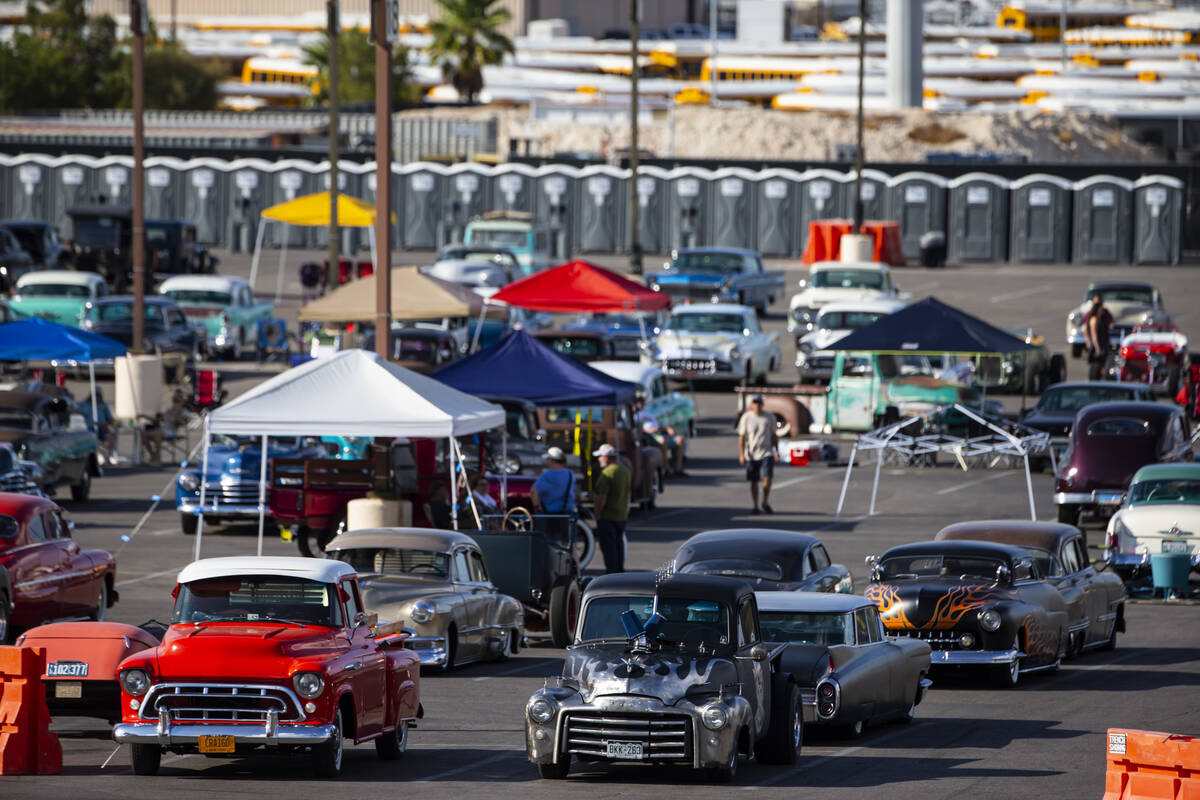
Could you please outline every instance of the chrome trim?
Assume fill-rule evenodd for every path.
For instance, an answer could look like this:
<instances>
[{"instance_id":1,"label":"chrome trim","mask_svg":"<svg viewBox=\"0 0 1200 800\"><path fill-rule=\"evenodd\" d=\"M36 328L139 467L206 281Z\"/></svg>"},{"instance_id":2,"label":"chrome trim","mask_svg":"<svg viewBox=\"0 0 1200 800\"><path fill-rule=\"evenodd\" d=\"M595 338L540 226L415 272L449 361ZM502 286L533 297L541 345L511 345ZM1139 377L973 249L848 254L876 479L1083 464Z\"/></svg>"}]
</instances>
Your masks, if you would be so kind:
<instances>
[{"instance_id":1,"label":"chrome trim","mask_svg":"<svg viewBox=\"0 0 1200 800\"><path fill-rule=\"evenodd\" d=\"M277 714L284 713L283 720L290 722L301 722L306 718L301 701L292 689L281 685L267 684L175 683L159 683L151 686L142 702L139 716L143 719L156 719L163 725L163 714L169 714L173 718L181 712L189 712L188 716L199 715L198 719L182 721L206 724L210 720L214 722L265 722L273 709ZM158 709L157 704L165 698L176 698L186 701L190 698L228 699L234 701L229 707L197 705ZM254 709L233 707L237 700L265 700L271 708ZM248 719L255 716L260 719Z\"/></svg>"},{"instance_id":2,"label":"chrome trim","mask_svg":"<svg viewBox=\"0 0 1200 800\"><path fill-rule=\"evenodd\" d=\"M829 684L833 686L834 690L834 709L832 713L827 715L821 715L818 707L817 715L820 720L828 721L834 719L840 710L841 698L841 688L839 682L835 679L831 677L826 677L818 681L815 690L818 696L820 688L822 684Z\"/></svg>"},{"instance_id":3,"label":"chrome trim","mask_svg":"<svg viewBox=\"0 0 1200 800\"><path fill-rule=\"evenodd\" d=\"M446 636L429 636L425 637L411 637L405 640L405 648L413 651L418 655L421 665L436 666L446 666L449 656L448 641Z\"/></svg>"},{"instance_id":4,"label":"chrome trim","mask_svg":"<svg viewBox=\"0 0 1200 800\"><path fill-rule=\"evenodd\" d=\"M267 723L262 726L252 725L170 723L161 719L156 723L120 723L113 727L113 739L119 743L157 744L164 747L197 744L200 736L219 735L232 735L236 743L246 743L271 746L286 745L311 745L323 743L332 738L336 729L330 725L279 724L269 732Z\"/></svg>"},{"instance_id":5,"label":"chrome trim","mask_svg":"<svg viewBox=\"0 0 1200 800\"><path fill-rule=\"evenodd\" d=\"M1117 507L1121 505L1123 493L1104 490L1096 490L1090 493L1084 492L1056 492L1053 497L1055 504L1092 505L1107 507ZM1102 494L1107 495L1119 495L1118 501L1102 501L1097 497Z\"/></svg>"},{"instance_id":6,"label":"chrome trim","mask_svg":"<svg viewBox=\"0 0 1200 800\"><path fill-rule=\"evenodd\" d=\"M1012 649L1001 651L991 651L933 650L930 655L932 665L986 665L1009 664L1025 656L1024 652Z\"/></svg>"},{"instance_id":7,"label":"chrome trim","mask_svg":"<svg viewBox=\"0 0 1200 800\"><path fill-rule=\"evenodd\" d=\"M1087 618L1082 621L1068 626L1069 633L1075 633L1082 630L1086 630L1090 626L1090 622Z\"/></svg>"}]
</instances>

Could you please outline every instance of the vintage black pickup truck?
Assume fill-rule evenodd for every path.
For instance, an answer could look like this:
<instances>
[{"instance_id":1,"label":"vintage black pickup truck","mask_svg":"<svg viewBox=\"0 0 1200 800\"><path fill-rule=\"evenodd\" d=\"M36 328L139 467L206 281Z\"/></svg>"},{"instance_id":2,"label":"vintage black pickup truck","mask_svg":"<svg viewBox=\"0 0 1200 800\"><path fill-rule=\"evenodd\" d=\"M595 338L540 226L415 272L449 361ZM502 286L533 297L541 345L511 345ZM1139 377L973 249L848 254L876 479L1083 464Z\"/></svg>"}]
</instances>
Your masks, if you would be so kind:
<instances>
[{"instance_id":1,"label":"vintage black pickup truck","mask_svg":"<svg viewBox=\"0 0 1200 800\"><path fill-rule=\"evenodd\" d=\"M100 475L97 437L87 429L84 419L64 399L40 393L16 391L0 391L0 442L10 445L19 460L34 463L39 469L37 475L41 490L52 492L57 485L68 484L75 502L84 502L89 498L92 478Z\"/></svg>"}]
</instances>

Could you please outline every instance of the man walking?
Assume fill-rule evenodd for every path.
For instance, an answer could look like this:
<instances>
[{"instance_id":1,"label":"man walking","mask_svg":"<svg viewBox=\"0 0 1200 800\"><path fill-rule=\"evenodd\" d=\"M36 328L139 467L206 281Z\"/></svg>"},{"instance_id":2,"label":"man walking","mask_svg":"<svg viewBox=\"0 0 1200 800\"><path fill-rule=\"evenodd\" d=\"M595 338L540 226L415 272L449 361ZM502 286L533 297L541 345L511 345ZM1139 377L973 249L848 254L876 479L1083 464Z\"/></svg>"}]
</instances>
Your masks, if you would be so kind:
<instances>
[{"instance_id":1,"label":"man walking","mask_svg":"<svg viewBox=\"0 0 1200 800\"><path fill-rule=\"evenodd\" d=\"M1112 315L1104 305L1100 294L1096 293L1092 299L1092 305L1083 320L1085 340L1087 347L1087 357L1089 364L1089 381L1105 380L1105 367L1109 353L1110 343L1110 332L1114 321Z\"/></svg>"},{"instance_id":2,"label":"man walking","mask_svg":"<svg viewBox=\"0 0 1200 800\"><path fill-rule=\"evenodd\" d=\"M617 449L611 444L605 443L591 455L597 458L601 466L601 471L594 488L595 511L597 520L596 537L605 561L606 573L623 572L626 543L625 537L631 485L631 472L619 462Z\"/></svg>"},{"instance_id":3,"label":"man walking","mask_svg":"<svg viewBox=\"0 0 1200 800\"><path fill-rule=\"evenodd\" d=\"M773 514L769 499L777 447L774 417L763 412L763 396L755 395L751 398L748 410L742 416L737 425L739 454L739 463L745 467L753 503L752 514L756 515L762 512ZM760 512L759 497L759 480L762 484L762 503Z\"/></svg>"}]
</instances>

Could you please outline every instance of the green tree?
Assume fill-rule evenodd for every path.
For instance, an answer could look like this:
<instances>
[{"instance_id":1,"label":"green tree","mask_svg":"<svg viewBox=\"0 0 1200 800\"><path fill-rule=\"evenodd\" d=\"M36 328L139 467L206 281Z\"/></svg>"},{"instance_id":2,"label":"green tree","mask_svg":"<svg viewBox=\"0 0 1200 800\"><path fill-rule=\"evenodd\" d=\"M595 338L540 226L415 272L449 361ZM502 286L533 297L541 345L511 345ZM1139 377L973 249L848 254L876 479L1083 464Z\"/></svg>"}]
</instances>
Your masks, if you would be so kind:
<instances>
[{"instance_id":1,"label":"green tree","mask_svg":"<svg viewBox=\"0 0 1200 800\"><path fill-rule=\"evenodd\" d=\"M356 29L341 31L338 50L339 105L372 105L375 97L375 49L366 32ZM392 107L409 107L420 100L420 88L412 83L407 48L398 46L393 48L392 69ZM314 43L303 48L305 63L318 67L318 91L313 98L313 105L326 105L329 99L329 38L327 34Z\"/></svg>"},{"instance_id":2,"label":"green tree","mask_svg":"<svg viewBox=\"0 0 1200 800\"><path fill-rule=\"evenodd\" d=\"M512 17L507 9L493 7L498 0L437 0L443 11L442 17L430 24L433 39L428 51L432 62L441 65L444 77L452 84L464 101L474 102L483 88L483 66L500 64L505 55L514 52L513 42L498 29Z\"/></svg>"},{"instance_id":3,"label":"green tree","mask_svg":"<svg viewBox=\"0 0 1200 800\"><path fill-rule=\"evenodd\" d=\"M147 108L173 110L206 110L215 108L218 100L217 83L223 73L222 67L212 62L202 62L192 57L179 44L167 41L147 48L144 65L144 88ZM132 67L130 54L125 60L126 74L130 80L121 103L122 107L132 107Z\"/></svg>"}]
</instances>

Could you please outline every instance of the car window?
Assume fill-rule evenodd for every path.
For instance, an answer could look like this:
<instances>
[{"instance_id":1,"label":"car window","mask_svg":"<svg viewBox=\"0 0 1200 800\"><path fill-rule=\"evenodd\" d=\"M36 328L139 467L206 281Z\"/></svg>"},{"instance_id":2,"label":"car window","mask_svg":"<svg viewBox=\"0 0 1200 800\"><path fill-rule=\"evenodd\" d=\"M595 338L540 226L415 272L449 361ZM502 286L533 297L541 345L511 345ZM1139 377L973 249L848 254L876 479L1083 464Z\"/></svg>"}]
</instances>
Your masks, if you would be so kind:
<instances>
[{"instance_id":1,"label":"car window","mask_svg":"<svg viewBox=\"0 0 1200 800\"><path fill-rule=\"evenodd\" d=\"M814 546L810 552L813 560L813 566L814 570L821 570L827 568L831 563L828 555L823 545L817 545Z\"/></svg>"},{"instance_id":2,"label":"car window","mask_svg":"<svg viewBox=\"0 0 1200 800\"><path fill-rule=\"evenodd\" d=\"M739 646L743 646L756 643L760 640L755 604L751 598L746 598L742 603L739 609L739 623L738 628Z\"/></svg>"},{"instance_id":3,"label":"car window","mask_svg":"<svg viewBox=\"0 0 1200 800\"><path fill-rule=\"evenodd\" d=\"M870 356L852 356L848 355L843 359L842 377L871 377L873 374L873 368Z\"/></svg>"},{"instance_id":4,"label":"car window","mask_svg":"<svg viewBox=\"0 0 1200 800\"><path fill-rule=\"evenodd\" d=\"M470 567L471 577L473 581L481 583L487 583L489 579L484 561L482 555L477 551L470 551L469 555L470 559Z\"/></svg>"},{"instance_id":5,"label":"car window","mask_svg":"<svg viewBox=\"0 0 1200 800\"><path fill-rule=\"evenodd\" d=\"M43 516L43 522L47 540L70 538L68 531L56 512L52 511L48 511Z\"/></svg>"},{"instance_id":6,"label":"car window","mask_svg":"<svg viewBox=\"0 0 1200 800\"><path fill-rule=\"evenodd\" d=\"M864 609L868 618L868 626L873 642L883 641L885 636L882 621L880 617L878 607L872 606Z\"/></svg>"},{"instance_id":7,"label":"car window","mask_svg":"<svg viewBox=\"0 0 1200 800\"><path fill-rule=\"evenodd\" d=\"M345 602L346 619L352 625L357 615L362 609L357 596L354 590L354 583L348 580L342 582L341 586L348 596Z\"/></svg>"},{"instance_id":8,"label":"car window","mask_svg":"<svg viewBox=\"0 0 1200 800\"><path fill-rule=\"evenodd\" d=\"M1097 419L1089 425L1086 432L1090 436L1152 436L1154 432L1149 422L1143 419L1116 417Z\"/></svg>"},{"instance_id":9,"label":"car window","mask_svg":"<svg viewBox=\"0 0 1200 800\"><path fill-rule=\"evenodd\" d=\"M854 615L855 631L856 644L866 644L871 642L871 633L867 617L865 613L865 609L857 609Z\"/></svg>"},{"instance_id":10,"label":"car window","mask_svg":"<svg viewBox=\"0 0 1200 800\"><path fill-rule=\"evenodd\" d=\"M1076 540L1069 540L1063 547L1061 553L1061 558L1065 574L1070 574L1079 571L1082 567L1079 558L1079 554L1076 545Z\"/></svg>"},{"instance_id":11,"label":"car window","mask_svg":"<svg viewBox=\"0 0 1200 800\"><path fill-rule=\"evenodd\" d=\"M452 560L452 579L456 582L470 582L471 578L470 574L470 570L465 550L456 550Z\"/></svg>"},{"instance_id":12,"label":"car window","mask_svg":"<svg viewBox=\"0 0 1200 800\"><path fill-rule=\"evenodd\" d=\"M27 531L28 537L31 542L42 542L47 540L46 532L40 514L31 516L27 525Z\"/></svg>"},{"instance_id":13,"label":"car window","mask_svg":"<svg viewBox=\"0 0 1200 800\"><path fill-rule=\"evenodd\" d=\"M1026 559L1022 559L1017 561L1013 564L1012 577L1014 581L1030 580L1036 577L1033 567L1033 562Z\"/></svg>"},{"instance_id":14,"label":"car window","mask_svg":"<svg viewBox=\"0 0 1200 800\"><path fill-rule=\"evenodd\" d=\"M186 327L187 323L186 318L183 313L177 310L171 310L169 313L170 326L175 327Z\"/></svg>"}]
</instances>

